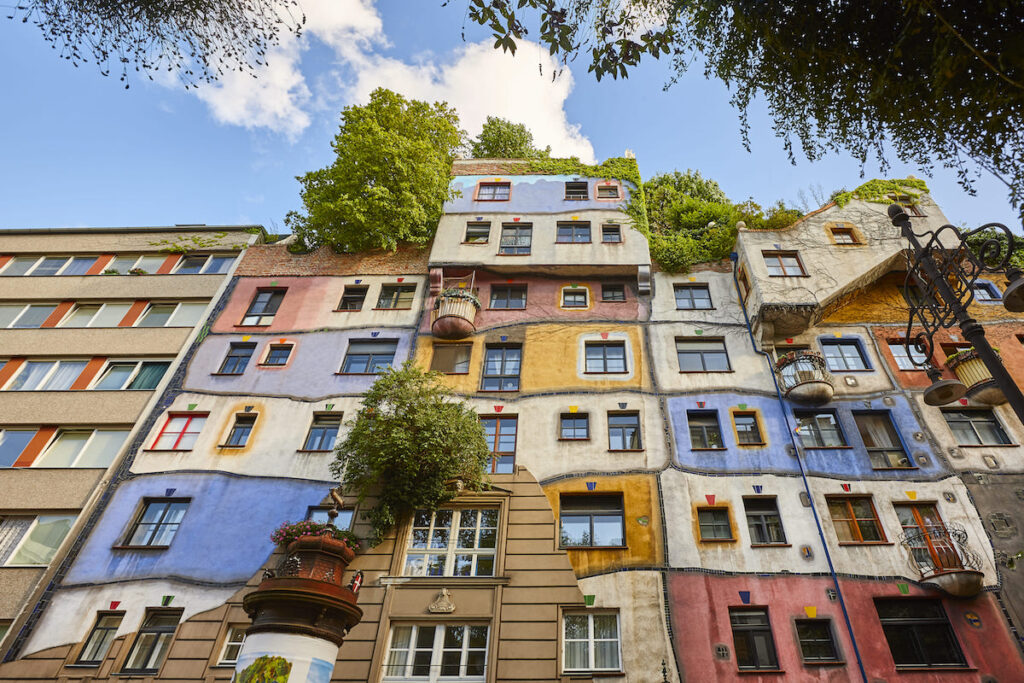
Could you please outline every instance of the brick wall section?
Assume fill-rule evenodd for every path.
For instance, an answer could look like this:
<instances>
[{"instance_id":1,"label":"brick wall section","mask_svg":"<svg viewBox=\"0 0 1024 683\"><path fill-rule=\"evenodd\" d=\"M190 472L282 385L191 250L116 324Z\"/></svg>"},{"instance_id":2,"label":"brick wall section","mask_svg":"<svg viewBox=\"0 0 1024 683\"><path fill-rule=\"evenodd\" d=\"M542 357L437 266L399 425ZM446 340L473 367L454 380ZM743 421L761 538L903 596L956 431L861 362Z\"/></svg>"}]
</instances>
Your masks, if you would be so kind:
<instances>
[{"instance_id":1,"label":"brick wall section","mask_svg":"<svg viewBox=\"0 0 1024 683\"><path fill-rule=\"evenodd\" d=\"M708 272L731 273L733 268L732 263L729 259L724 259L717 261L711 261L692 264L687 273L676 273L676 275L684 275L699 272ZM651 267L653 273L664 272L668 272L659 266L656 261L652 260Z\"/></svg>"},{"instance_id":2,"label":"brick wall section","mask_svg":"<svg viewBox=\"0 0 1024 683\"><path fill-rule=\"evenodd\" d=\"M532 174L530 175L542 175L536 171L528 171L525 167L527 162L523 160L492 159L474 160L457 160L453 162L451 176L472 175L499 176Z\"/></svg>"},{"instance_id":3,"label":"brick wall section","mask_svg":"<svg viewBox=\"0 0 1024 683\"><path fill-rule=\"evenodd\" d=\"M426 274L430 245L400 247L394 252L378 250L353 254L341 254L326 246L305 254L291 254L285 245L255 245L247 249L235 274L241 276L292 276Z\"/></svg>"}]
</instances>

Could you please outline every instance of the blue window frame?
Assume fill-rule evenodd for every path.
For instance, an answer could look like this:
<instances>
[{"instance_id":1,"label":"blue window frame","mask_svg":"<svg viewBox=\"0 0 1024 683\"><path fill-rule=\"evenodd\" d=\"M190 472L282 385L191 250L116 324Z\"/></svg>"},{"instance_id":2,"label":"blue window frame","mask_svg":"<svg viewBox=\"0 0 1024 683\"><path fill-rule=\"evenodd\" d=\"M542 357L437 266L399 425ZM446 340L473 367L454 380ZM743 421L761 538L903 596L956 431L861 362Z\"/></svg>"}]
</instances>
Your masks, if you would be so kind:
<instances>
[{"instance_id":1,"label":"blue window frame","mask_svg":"<svg viewBox=\"0 0 1024 683\"><path fill-rule=\"evenodd\" d=\"M1002 294L996 285L987 281L978 281L973 286L974 301L981 303L994 303L1002 300Z\"/></svg>"}]
</instances>

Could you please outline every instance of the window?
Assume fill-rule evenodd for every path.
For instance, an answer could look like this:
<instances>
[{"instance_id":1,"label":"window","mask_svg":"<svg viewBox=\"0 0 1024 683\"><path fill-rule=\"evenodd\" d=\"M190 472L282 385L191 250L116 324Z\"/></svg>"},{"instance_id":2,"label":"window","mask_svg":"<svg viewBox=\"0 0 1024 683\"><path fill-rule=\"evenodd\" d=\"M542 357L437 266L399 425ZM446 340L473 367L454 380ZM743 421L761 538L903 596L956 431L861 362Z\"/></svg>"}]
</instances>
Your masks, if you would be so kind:
<instances>
[{"instance_id":1,"label":"window","mask_svg":"<svg viewBox=\"0 0 1024 683\"><path fill-rule=\"evenodd\" d=\"M472 348L472 344L434 344L433 349L433 355L430 369L442 372L446 374L468 374Z\"/></svg>"},{"instance_id":2,"label":"window","mask_svg":"<svg viewBox=\"0 0 1024 683\"><path fill-rule=\"evenodd\" d=\"M827 502L833 525L840 543L858 544L882 542L886 540L882 528L872 501L870 497L828 497Z\"/></svg>"},{"instance_id":3,"label":"window","mask_svg":"<svg viewBox=\"0 0 1024 683\"><path fill-rule=\"evenodd\" d=\"M42 468L106 468L113 462L130 431L126 429L114 429L92 430L60 430L55 438L37 460L33 463L33 467Z\"/></svg>"},{"instance_id":4,"label":"window","mask_svg":"<svg viewBox=\"0 0 1024 683\"><path fill-rule=\"evenodd\" d=\"M125 546L136 547L165 547L169 546L177 532L183 517L189 505L189 499L177 498L155 498L144 499L142 508L126 537Z\"/></svg>"},{"instance_id":5,"label":"window","mask_svg":"<svg viewBox=\"0 0 1024 683\"><path fill-rule=\"evenodd\" d=\"M178 611L148 609L144 621L132 645L122 671L129 673L143 673L156 674L169 649L182 612Z\"/></svg>"},{"instance_id":6,"label":"window","mask_svg":"<svg viewBox=\"0 0 1024 683\"><path fill-rule=\"evenodd\" d=\"M619 199L619 187L615 185L599 185L596 189L596 195L598 199Z\"/></svg>"},{"instance_id":7,"label":"window","mask_svg":"<svg viewBox=\"0 0 1024 683\"><path fill-rule=\"evenodd\" d=\"M563 668L566 673L580 671L620 671L620 649L618 615L613 613L574 613L568 612L563 615L564 632L563 645L564 649Z\"/></svg>"},{"instance_id":8,"label":"window","mask_svg":"<svg viewBox=\"0 0 1024 683\"><path fill-rule=\"evenodd\" d=\"M51 562L75 521L75 515L1 515L0 520L0 566L46 566Z\"/></svg>"},{"instance_id":9,"label":"window","mask_svg":"<svg viewBox=\"0 0 1024 683\"><path fill-rule=\"evenodd\" d=\"M96 261L96 257L68 257L64 256L52 257L21 256L12 258L0 272L0 276L23 276L84 275Z\"/></svg>"},{"instance_id":10,"label":"window","mask_svg":"<svg viewBox=\"0 0 1024 683\"><path fill-rule=\"evenodd\" d=\"M329 451L334 448L342 417L341 415L334 415L327 414L314 416L302 449L304 451Z\"/></svg>"},{"instance_id":11,"label":"window","mask_svg":"<svg viewBox=\"0 0 1024 683\"><path fill-rule=\"evenodd\" d=\"M916 504L895 504L894 508L904 533L902 539L910 550L914 559L922 573L929 574L963 569L960 553L954 544L950 533L942 519L935 504L926 503Z\"/></svg>"},{"instance_id":12,"label":"window","mask_svg":"<svg viewBox=\"0 0 1024 683\"><path fill-rule=\"evenodd\" d=\"M698 522L701 541L729 541L733 540L730 518L728 510L724 508L698 508Z\"/></svg>"},{"instance_id":13,"label":"window","mask_svg":"<svg viewBox=\"0 0 1024 683\"><path fill-rule=\"evenodd\" d=\"M840 661L839 655L832 631L830 619L796 619L795 624L798 641L803 661L809 663L836 662Z\"/></svg>"},{"instance_id":14,"label":"window","mask_svg":"<svg viewBox=\"0 0 1024 683\"><path fill-rule=\"evenodd\" d=\"M729 608L737 665L740 670L777 670L778 664L767 609L763 608Z\"/></svg>"},{"instance_id":15,"label":"window","mask_svg":"<svg viewBox=\"0 0 1024 683\"><path fill-rule=\"evenodd\" d=\"M765 443L760 428L756 413L752 412L736 412L732 414L738 442L741 445L762 445Z\"/></svg>"},{"instance_id":16,"label":"window","mask_svg":"<svg viewBox=\"0 0 1024 683\"><path fill-rule=\"evenodd\" d=\"M124 613L106 613L100 612L75 662L76 665L91 666L99 666L105 658L123 618Z\"/></svg>"},{"instance_id":17,"label":"window","mask_svg":"<svg viewBox=\"0 0 1024 683\"><path fill-rule=\"evenodd\" d=\"M908 195L903 195L893 194L888 196L892 201L899 204L905 209L909 217L925 217L926 215L914 201L912 197Z\"/></svg>"},{"instance_id":18,"label":"window","mask_svg":"<svg viewBox=\"0 0 1024 683\"><path fill-rule=\"evenodd\" d=\"M745 303L747 300L751 291L751 287L745 270L742 267L739 271L738 279L742 302Z\"/></svg>"},{"instance_id":19,"label":"window","mask_svg":"<svg viewBox=\"0 0 1024 683\"><path fill-rule=\"evenodd\" d=\"M195 325L200 321L201 317L207 306L207 302L160 303L151 303L143 313L135 324L136 327L190 327Z\"/></svg>"},{"instance_id":20,"label":"window","mask_svg":"<svg viewBox=\"0 0 1024 683\"><path fill-rule=\"evenodd\" d=\"M527 297L527 285L521 285L497 286L492 285L490 292L490 302L489 307L493 309L525 309Z\"/></svg>"},{"instance_id":21,"label":"window","mask_svg":"<svg viewBox=\"0 0 1024 683\"><path fill-rule=\"evenodd\" d=\"M681 372L725 372L731 369L726 347L724 340L704 339L682 339L676 338L676 344L678 361Z\"/></svg>"},{"instance_id":22,"label":"window","mask_svg":"<svg viewBox=\"0 0 1024 683\"><path fill-rule=\"evenodd\" d=\"M481 244L489 242L490 223L472 222L467 224L464 242L472 244Z\"/></svg>"},{"instance_id":23,"label":"window","mask_svg":"<svg viewBox=\"0 0 1024 683\"><path fill-rule=\"evenodd\" d=\"M269 290L265 289L257 291L242 321L242 326L267 326L271 324L285 295L286 290L282 289Z\"/></svg>"},{"instance_id":24,"label":"window","mask_svg":"<svg viewBox=\"0 0 1024 683\"><path fill-rule=\"evenodd\" d=\"M154 390L159 384L170 364L170 361L118 361L110 362L93 385L92 390Z\"/></svg>"},{"instance_id":25,"label":"window","mask_svg":"<svg viewBox=\"0 0 1024 683\"><path fill-rule=\"evenodd\" d=\"M338 307L339 311L358 311L362 309L368 290L368 286L345 286L341 300Z\"/></svg>"},{"instance_id":26,"label":"window","mask_svg":"<svg viewBox=\"0 0 1024 683\"><path fill-rule=\"evenodd\" d=\"M37 433L34 429L29 430L23 429L0 429L0 468L11 467L15 463L29 443Z\"/></svg>"},{"instance_id":27,"label":"window","mask_svg":"<svg viewBox=\"0 0 1024 683\"><path fill-rule=\"evenodd\" d=\"M898 667L965 667L966 662L940 600L928 599L875 599L875 605L894 663Z\"/></svg>"},{"instance_id":28,"label":"window","mask_svg":"<svg viewBox=\"0 0 1024 683\"><path fill-rule=\"evenodd\" d=\"M960 445L1006 445L1012 443L991 410L942 410L943 416Z\"/></svg>"},{"instance_id":29,"label":"window","mask_svg":"<svg viewBox=\"0 0 1024 683\"><path fill-rule=\"evenodd\" d=\"M235 259L235 255L192 255L182 258L173 272L176 274L223 274L229 271Z\"/></svg>"},{"instance_id":30,"label":"window","mask_svg":"<svg viewBox=\"0 0 1024 683\"><path fill-rule=\"evenodd\" d=\"M191 450L207 418L208 413L189 413L181 414L171 413L152 446L152 450Z\"/></svg>"},{"instance_id":31,"label":"window","mask_svg":"<svg viewBox=\"0 0 1024 683\"><path fill-rule=\"evenodd\" d=\"M765 251L762 252L769 275L773 277L778 277L787 276L791 277L798 276L805 276L806 274L797 252L793 251L789 252L781 251Z\"/></svg>"},{"instance_id":32,"label":"window","mask_svg":"<svg viewBox=\"0 0 1024 683\"><path fill-rule=\"evenodd\" d=\"M104 304L79 304L60 322L59 327L79 328L90 327L94 328L103 327L116 327L124 318L131 308L132 304L128 303L106 303Z\"/></svg>"},{"instance_id":33,"label":"window","mask_svg":"<svg viewBox=\"0 0 1024 683\"><path fill-rule=\"evenodd\" d=\"M379 374L392 366L397 348L397 340L382 341L368 340L350 340L341 371L342 374Z\"/></svg>"},{"instance_id":34,"label":"window","mask_svg":"<svg viewBox=\"0 0 1024 683\"><path fill-rule=\"evenodd\" d=\"M493 417L481 418L481 423L485 432L485 437L492 456L488 465L488 471L495 473L512 473L514 468L514 457L516 448L518 419L514 415L505 417Z\"/></svg>"},{"instance_id":35,"label":"window","mask_svg":"<svg viewBox=\"0 0 1024 683\"><path fill-rule=\"evenodd\" d=\"M476 201L508 201L510 194L510 183L480 183L477 194Z\"/></svg>"},{"instance_id":36,"label":"window","mask_svg":"<svg viewBox=\"0 0 1024 683\"><path fill-rule=\"evenodd\" d=\"M586 308L588 305L588 290L585 288L566 288L562 290L562 300L561 304L563 308Z\"/></svg>"},{"instance_id":37,"label":"window","mask_svg":"<svg viewBox=\"0 0 1024 683\"><path fill-rule=\"evenodd\" d=\"M1002 297L1001 293L997 287L993 284L988 282L976 282L973 287L973 293L975 301L986 303L1000 301Z\"/></svg>"},{"instance_id":38,"label":"window","mask_svg":"<svg viewBox=\"0 0 1024 683\"><path fill-rule=\"evenodd\" d=\"M338 510L338 515L335 520L335 526L340 529L350 529L354 518L354 510L350 508L343 508ZM335 508L329 507L310 507L307 514L307 519L319 523L327 523L330 519L328 512Z\"/></svg>"},{"instance_id":39,"label":"window","mask_svg":"<svg viewBox=\"0 0 1024 683\"><path fill-rule=\"evenodd\" d=\"M104 268L103 274L113 273L126 274L134 268L140 259L140 257L132 255L133 256L118 256L109 261Z\"/></svg>"},{"instance_id":40,"label":"window","mask_svg":"<svg viewBox=\"0 0 1024 683\"><path fill-rule=\"evenodd\" d=\"M621 493L611 495L562 495L560 499L560 544L565 547L625 547L623 501Z\"/></svg>"},{"instance_id":41,"label":"window","mask_svg":"<svg viewBox=\"0 0 1024 683\"><path fill-rule=\"evenodd\" d=\"M416 681L424 683L436 683L439 679L477 681L485 680L489 627L485 625L463 624L397 625L392 627L387 660L384 670L384 681Z\"/></svg>"},{"instance_id":42,"label":"window","mask_svg":"<svg viewBox=\"0 0 1024 683\"><path fill-rule=\"evenodd\" d=\"M218 660L218 665L232 665L236 664L244 642L247 628L249 628L245 625L231 625L228 629L220 656Z\"/></svg>"},{"instance_id":43,"label":"window","mask_svg":"<svg viewBox=\"0 0 1024 683\"><path fill-rule=\"evenodd\" d=\"M590 438L589 433L589 415L585 413L567 413L560 416L560 434L559 438L562 440L587 440Z\"/></svg>"},{"instance_id":44,"label":"window","mask_svg":"<svg viewBox=\"0 0 1024 683\"><path fill-rule=\"evenodd\" d=\"M8 620L0 620L0 641L1 643L9 631L12 622Z\"/></svg>"},{"instance_id":45,"label":"window","mask_svg":"<svg viewBox=\"0 0 1024 683\"><path fill-rule=\"evenodd\" d=\"M625 286L621 284L607 284L602 285L601 294L601 300L604 302L624 302L626 299L625 290Z\"/></svg>"},{"instance_id":46,"label":"window","mask_svg":"<svg viewBox=\"0 0 1024 683\"><path fill-rule=\"evenodd\" d=\"M19 371L4 388L9 391L58 390L69 390L74 382L81 374L87 365L87 361L67 360L63 361L28 361L23 364Z\"/></svg>"},{"instance_id":47,"label":"window","mask_svg":"<svg viewBox=\"0 0 1024 683\"><path fill-rule=\"evenodd\" d=\"M413 304L416 289L416 285L383 285L379 296L376 309L411 309Z\"/></svg>"},{"instance_id":48,"label":"window","mask_svg":"<svg viewBox=\"0 0 1024 683\"><path fill-rule=\"evenodd\" d=\"M403 574L407 576L453 576L458 577L493 576L499 513L497 508L467 509L440 509L433 513L425 510L418 510L414 513L412 527Z\"/></svg>"},{"instance_id":49,"label":"window","mask_svg":"<svg viewBox=\"0 0 1024 683\"><path fill-rule=\"evenodd\" d=\"M828 411L815 412L811 411L793 411L797 422L797 427L796 431L804 448L828 448L843 447L847 445L844 435L839 427L835 413Z\"/></svg>"},{"instance_id":50,"label":"window","mask_svg":"<svg viewBox=\"0 0 1024 683\"><path fill-rule=\"evenodd\" d=\"M34 304L30 305L16 304L0 305L0 328L12 328L17 329L40 328L56 309L56 304Z\"/></svg>"},{"instance_id":51,"label":"window","mask_svg":"<svg viewBox=\"0 0 1024 683\"><path fill-rule=\"evenodd\" d=\"M674 293L677 310L707 310L712 308L712 304L708 286L703 284L695 285L688 285L676 284L674 287Z\"/></svg>"},{"instance_id":52,"label":"window","mask_svg":"<svg viewBox=\"0 0 1024 683\"><path fill-rule=\"evenodd\" d=\"M585 373L605 374L626 373L627 369L625 342L585 342Z\"/></svg>"},{"instance_id":53,"label":"window","mask_svg":"<svg viewBox=\"0 0 1024 683\"><path fill-rule=\"evenodd\" d=\"M225 357L219 370L219 374L227 374L234 375L243 373L256 347L256 343L231 343L227 354Z\"/></svg>"},{"instance_id":54,"label":"window","mask_svg":"<svg viewBox=\"0 0 1024 683\"><path fill-rule=\"evenodd\" d=\"M508 255L519 255L531 253L532 232L532 224L513 223L515 224L502 224L501 236L498 253Z\"/></svg>"},{"instance_id":55,"label":"window","mask_svg":"<svg viewBox=\"0 0 1024 683\"><path fill-rule=\"evenodd\" d=\"M621 226L614 224L602 225L602 243L621 243L622 241Z\"/></svg>"},{"instance_id":56,"label":"window","mask_svg":"<svg viewBox=\"0 0 1024 683\"><path fill-rule=\"evenodd\" d=\"M236 415L234 423L229 433L226 442L221 446L232 447L244 447L247 443L249 437L256 422L256 415L252 414L245 414L243 415Z\"/></svg>"},{"instance_id":57,"label":"window","mask_svg":"<svg viewBox=\"0 0 1024 683\"><path fill-rule=\"evenodd\" d=\"M585 200L589 198L588 187L588 183L585 181L574 181L565 183L565 200Z\"/></svg>"},{"instance_id":58,"label":"window","mask_svg":"<svg viewBox=\"0 0 1024 683\"><path fill-rule=\"evenodd\" d=\"M848 224L838 226L830 227L830 231L833 238L834 243L838 245L842 245L859 244L854 228Z\"/></svg>"},{"instance_id":59,"label":"window","mask_svg":"<svg viewBox=\"0 0 1024 683\"><path fill-rule=\"evenodd\" d=\"M282 366L286 365L290 357L293 345L291 344L271 344L264 360L263 365L268 366Z\"/></svg>"},{"instance_id":60,"label":"window","mask_svg":"<svg viewBox=\"0 0 1024 683\"><path fill-rule=\"evenodd\" d=\"M484 367L482 373L481 391L518 391L521 360L521 348L505 346L488 346L485 351Z\"/></svg>"},{"instance_id":61,"label":"window","mask_svg":"<svg viewBox=\"0 0 1024 683\"><path fill-rule=\"evenodd\" d=\"M768 498L744 498L743 503L749 532L752 545L786 544L786 539L777 505L776 497Z\"/></svg>"},{"instance_id":62,"label":"window","mask_svg":"<svg viewBox=\"0 0 1024 683\"><path fill-rule=\"evenodd\" d=\"M639 414L635 412L629 413L608 413L609 450L642 450L639 418Z\"/></svg>"},{"instance_id":63,"label":"window","mask_svg":"<svg viewBox=\"0 0 1024 683\"><path fill-rule=\"evenodd\" d=\"M888 412L855 412L853 416L858 428L861 437L867 449L872 469L907 468L915 466L904 448Z\"/></svg>"},{"instance_id":64,"label":"window","mask_svg":"<svg viewBox=\"0 0 1024 683\"><path fill-rule=\"evenodd\" d=\"M900 370L924 370L928 368L927 359L923 351L918 350L914 341L909 344L909 353L904 339L887 342L889 349L897 365Z\"/></svg>"},{"instance_id":65,"label":"window","mask_svg":"<svg viewBox=\"0 0 1024 683\"><path fill-rule=\"evenodd\" d=\"M824 340L821 345L828 369L832 371L855 371L869 369L862 350L860 344L854 341Z\"/></svg>"},{"instance_id":66,"label":"window","mask_svg":"<svg viewBox=\"0 0 1024 683\"><path fill-rule=\"evenodd\" d=\"M557 222L556 243L587 243L591 242L591 228L589 222Z\"/></svg>"},{"instance_id":67,"label":"window","mask_svg":"<svg viewBox=\"0 0 1024 683\"><path fill-rule=\"evenodd\" d=\"M724 448L717 411L687 411L691 448L695 450L702 449L720 449Z\"/></svg>"}]
</instances>

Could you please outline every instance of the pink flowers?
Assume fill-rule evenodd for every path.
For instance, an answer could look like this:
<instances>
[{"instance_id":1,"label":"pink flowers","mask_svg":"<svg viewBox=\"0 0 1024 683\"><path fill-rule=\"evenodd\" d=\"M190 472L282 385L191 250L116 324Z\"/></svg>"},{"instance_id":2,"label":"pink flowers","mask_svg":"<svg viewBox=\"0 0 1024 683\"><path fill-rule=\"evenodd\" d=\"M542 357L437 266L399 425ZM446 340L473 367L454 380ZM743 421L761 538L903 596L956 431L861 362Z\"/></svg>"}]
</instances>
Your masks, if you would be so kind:
<instances>
[{"instance_id":1,"label":"pink flowers","mask_svg":"<svg viewBox=\"0 0 1024 683\"><path fill-rule=\"evenodd\" d=\"M316 522L311 520L305 520L297 522L285 522L271 534L270 540L279 545L286 545L301 537L326 535L330 535L336 539L344 542L350 549L355 550L360 547L359 539L350 531L337 528L327 523Z\"/></svg>"}]
</instances>

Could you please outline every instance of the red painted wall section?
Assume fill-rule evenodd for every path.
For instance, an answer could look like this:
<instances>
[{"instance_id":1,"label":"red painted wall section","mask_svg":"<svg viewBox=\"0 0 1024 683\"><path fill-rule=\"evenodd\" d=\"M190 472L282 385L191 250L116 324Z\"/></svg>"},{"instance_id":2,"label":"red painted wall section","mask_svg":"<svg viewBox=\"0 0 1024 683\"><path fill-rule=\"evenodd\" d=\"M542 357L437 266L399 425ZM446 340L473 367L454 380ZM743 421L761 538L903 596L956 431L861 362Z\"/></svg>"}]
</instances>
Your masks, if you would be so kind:
<instances>
[{"instance_id":1,"label":"red painted wall section","mask_svg":"<svg viewBox=\"0 0 1024 683\"><path fill-rule=\"evenodd\" d=\"M50 440L57 431L57 427L53 426L42 426L22 452L18 459L13 463L13 467L29 467L41 453Z\"/></svg>"},{"instance_id":2,"label":"red painted wall section","mask_svg":"<svg viewBox=\"0 0 1024 683\"><path fill-rule=\"evenodd\" d=\"M57 326L57 325L73 307L75 303L74 301L65 301L59 303L54 311L41 325L42 328L52 328Z\"/></svg>"},{"instance_id":3,"label":"red painted wall section","mask_svg":"<svg viewBox=\"0 0 1024 683\"><path fill-rule=\"evenodd\" d=\"M70 387L71 390L82 390L86 389L104 365L107 359L106 357L92 357L83 371Z\"/></svg>"},{"instance_id":4,"label":"red painted wall section","mask_svg":"<svg viewBox=\"0 0 1024 683\"><path fill-rule=\"evenodd\" d=\"M0 387L3 387L8 381L26 361L26 357L15 357L10 359L0 367Z\"/></svg>"},{"instance_id":5,"label":"red painted wall section","mask_svg":"<svg viewBox=\"0 0 1024 683\"><path fill-rule=\"evenodd\" d=\"M149 304L149 300L136 300L131 307L122 320L118 323L118 327L131 327L138 319Z\"/></svg>"},{"instance_id":6,"label":"red painted wall section","mask_svg":"<svg viewBox=\"0 0 1024 683\"><path fill-rule=\"evenodd\" d=\"M175 266L181 258L181 254L169 254L165 260L157 270L155 274L170 274L173 270Z\"/></svg>"},{"instance_id":7,"label":"red painted wall section","mask_svg":"<svg viewBox=\"0 0 1024 683\"><path fill-rule=\"evenodd\" d=\"M670 573L668 583L674 643L685 681L829 682L834 683L861 680L839 603L829 601L826 590L833 585L828 578L803 576L761 578L750 576L713 576L702 574ZM995 599L988 592L971 599L944 599L943 604L952 628L968 661L968 670L896 671L873 601L874 597L903 597L894 581L842 580L841 585L869 680L882 679L889 682L942 683L953 681L976 682L984 675L993 675L1000 681L1024 681L1024 662L1010 636ZM735 650L729 617L729 607L745 607L739 591L750 591L750 607L767 607L781 673L738 672L735 659ZM815 607L817 618L830 618L844 665L805 665L801 660L794 620L808 618L804 607ZM908 584L908 596L941 599L943 594ZM716 644L728 645L730 655L727 661L714 658ZM980 617L980 626L970 626L965 616L969 611Z\"/></svg>"},{"instance_id":8,"label":"red painted wall section","mask_svg":"<svg viewBox=\"0 0 1024 683\"><path fill-rule=\"evenodd\" d=\"M86 273L86 275L99 275L105 270L107 266L116 256L112 254L104 254L99 256L94 264Z\"/></svg>"},{"instance_id":9,"label":"red painted wall section","mask_svg":"<svg viewBox=\"0 0 1024 683\"><path fill-rule=\"evenodd\" d=\"M0 255L0 269L2 269L14 256L8 255Z\"/></svg>"}]
</instances>

